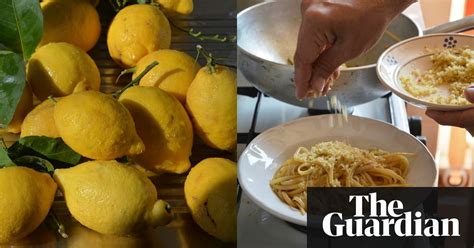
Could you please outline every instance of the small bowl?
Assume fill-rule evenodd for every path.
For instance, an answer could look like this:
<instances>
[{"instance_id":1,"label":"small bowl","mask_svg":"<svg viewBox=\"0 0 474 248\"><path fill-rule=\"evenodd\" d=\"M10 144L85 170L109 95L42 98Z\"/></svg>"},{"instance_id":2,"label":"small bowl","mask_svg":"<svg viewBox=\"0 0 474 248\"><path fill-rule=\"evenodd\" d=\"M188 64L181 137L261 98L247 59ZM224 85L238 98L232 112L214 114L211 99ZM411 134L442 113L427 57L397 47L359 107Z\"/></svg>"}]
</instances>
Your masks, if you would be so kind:
<instances>
[{"instance_id":1,"label":"small bowl","mask_svg":"<svg viewBox=\"0 0 474 248\"><path fill-rule=\"evenodd\" d=\"M404 152L415 153L415 157L410 157L410 167L406 182L416 187L430 187L437 186L438 170L433 157L424 145L413 136L387 123L366 118L349 116L347 122L339 115L321 115L302 118L264 131L249 144L240 157L238 167L238 176L240 185L249 198L263 209L275 216L289 222L303 226L307 226L307 214L303 215L297 210L291 208L280 200L270 187L269 183L275 172L287 159L291 158L298 147L302 146L309 147L320 142L331 141L343 141L355 147L366 149L377 148L392 152Z\"/></svg>"},{"instance_id":2,"label":"small bowl","mask_svg":"<svg viewBox=\"0 0 474 248\"><path fill-rule=\"evenodd\" d=\"M473 108L474 104L464 105L456 105L436 104L414 97L403 88L400 80L400 76L409 76L413 70L418 69L422 73L432 67L432 63L430 59L431 53L427 53L426 48L433 49L447 49L457 47L463 47L467 46L474 50L474 36L450 33L443 33L411 38L400 42L390 47L379 57L376 68L377 74L382 83L399 97L412 104L423 108L441 111L458 111Z\"/></svg>"}]
</instances>

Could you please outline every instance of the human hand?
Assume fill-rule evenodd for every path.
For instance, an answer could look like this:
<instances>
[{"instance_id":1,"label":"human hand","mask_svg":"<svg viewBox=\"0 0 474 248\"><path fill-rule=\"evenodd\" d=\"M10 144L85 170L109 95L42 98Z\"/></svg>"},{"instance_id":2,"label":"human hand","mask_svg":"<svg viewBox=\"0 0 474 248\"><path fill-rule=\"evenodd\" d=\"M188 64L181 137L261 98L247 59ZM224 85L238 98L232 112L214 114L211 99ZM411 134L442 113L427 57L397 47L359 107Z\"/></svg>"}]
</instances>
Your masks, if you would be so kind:
<instances>
[{"instance_id":1,"label":"human hand","mask_svg":"<svg viewBox=\"0 0 474 248\"><path fill-rule=\"evenodd\" d=\"M442 125L446 125L459 127L464 128L472 135L474 136L474 108L460 111L442 111L426 110L426 114L437 122ZM465 90L465 97L469 102L474 103L474 85Z\"/></svg>"},{"instance_id":2,"label":"human hand","mask_svg":"<svg viewBox=\"0 0 474 248\"><path fill-rule=\"evenodd\" d=\"M415 0L319 0L303 0L301 5L302 21L299 32L296 52L294 60L295 64L295 72L296 94L297 98L302 99L313 94L319 95L324 94L329 90L329 83L338 76L338 67L347 61L358 56L372 47L383 34L390 21Z\"/></svg>"}]
</instances>

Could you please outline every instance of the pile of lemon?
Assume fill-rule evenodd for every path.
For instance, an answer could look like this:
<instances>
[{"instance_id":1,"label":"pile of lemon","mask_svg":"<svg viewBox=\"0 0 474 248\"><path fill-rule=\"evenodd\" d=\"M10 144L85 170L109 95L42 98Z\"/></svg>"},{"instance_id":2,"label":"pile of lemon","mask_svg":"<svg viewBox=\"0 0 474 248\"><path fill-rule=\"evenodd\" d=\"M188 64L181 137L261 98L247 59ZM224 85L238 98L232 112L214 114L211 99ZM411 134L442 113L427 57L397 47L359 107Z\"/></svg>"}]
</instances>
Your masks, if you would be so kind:
<instances>
[{"instance_id":1,"label":"pile of lemon","mask_svg":"<svg viewBox=\"0 0 474 248\"><path fill-rule=\"evenodd\" d=\"M224 66L211 64L202 67L186 53L170 49L171 31L167 16L192 13L193 0L156 0L161 5L143 4L129 5L118 12L108 29L107 44L110 55L123 68L136 67L133 79L141 74L149 64L155 61L159 63L141 78L139 85L128 88L117 98L99 91L101 82L99 70L87 52L96 45L101 31L99 16L95 8L96 1L82 0L46 0L41 3L44 19L44 34L39 46L27 64L27 85L7 131L25 136L59 137L73 150L83 156L83 163L70 168L55 170L53 177L25 167L11 167L0 169L0 207L6 211L0 211L0 243L21 239L33 231L45 218L51 206L58 186L64 196L67 206L73 217L83 225L102 234L125 235L169 223L172 217L169 204L157 198L157 190L142 169L115 160L127 156L139 166L156 174L172 173L179 174L188 172L191 167L190 158L194 133L206 144L213 148L232 152L236 145L236 76L234 71ZM208 158L193 167L186 180L184 189L187 202L194 219L208 233L224 241L236 241L236 163L220 158ZM34 96L42 102L33 107Z\"/></svg>"}]
</instances>

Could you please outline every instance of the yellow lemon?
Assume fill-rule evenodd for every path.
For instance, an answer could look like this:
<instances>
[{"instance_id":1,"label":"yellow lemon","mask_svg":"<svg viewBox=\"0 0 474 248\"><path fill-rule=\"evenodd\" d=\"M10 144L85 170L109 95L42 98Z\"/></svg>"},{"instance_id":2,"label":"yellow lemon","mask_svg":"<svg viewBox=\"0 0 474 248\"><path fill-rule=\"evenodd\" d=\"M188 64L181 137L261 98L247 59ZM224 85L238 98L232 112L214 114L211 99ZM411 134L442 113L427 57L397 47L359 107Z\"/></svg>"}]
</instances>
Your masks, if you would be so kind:
<instances>
[{"instance_id":1,"label":"yellow lemon","mask_svg":"<svg viewBox=\"0 0 474 248\"><path fill-rule=\"evenodd\" d=\"M142 173L133 167L113 161L89 161L67 169L55 169L54 178L65 197L66 204L73 217L83 225L93 230L104 234L125 235L147 228L153 228L160 225L165 225L170 222L171 218L170 206L165 202L157 199L157 192L152 182Z\"/></svg>"},{"instance_id":2,"label":"yellow lemon","mask_svg":"<svg viewBox=\"0 0 474 248\"><path fill-rule=\"evenodd\" d=\"M43 14L43 37L39 44L40 47L52 42L66 42L74 45L85 51L88 51L94 47L97 42L100 35L101 26L100 25L99 15L93 5L86 1L49 1L41 3L41 6Z\"/></svg>"},{"instance_id":3,"label":"yellow lemon","mask_svg":"<svg viewBox=\"0 0 474 248\"><path fill-rule=\"evenodd\" d=\"M54 109L54 118L56 127L61 137L67 145L80 154L88 158L94 159L107 160L118 158L127 155L134 155L142 153L145 148L143 143L136 133L134 122L130 114L125 107L109 95L95 91L83 91L65 97L59 100Z\"/></svg>"},{"instance_id":4,"label":"yellow lemon","mask_svg":"<svg viewBox=\"0 0 474 248\"><path fill-rule=\"evenodd\" d=\"M53 96L58 97L85 90L99 90L100 86L100 73L95 63L89 55L80 49L68 43L51 43L40 48L33 54L28 63L27 68L27 78L33 89L34 94L41 100L45 100L49 96Z\"/></svg>"},{"instance_id":5,"label":"yellow lemon","mask_svg":"<svg viewBox=\"0 0 474 248\"><path fill-rule=\"evenodd\" d=\"M54 110L55 104L52 100L48 99L43 102L34 108L25 118L22 125L21 133L21 137L32 136L36 136L59 137L59 134L56 128L54 120Z\"/></svg>"},{"instance_id":6,"label":"yellow lemon","mask_svg":"<svg viewBox=\"0 0 474 248\"><path fill-rule=\"evenodd\" d=\"M192 168L186 179L184 187L186 201L193 217L196 223L204 230L213 236L223 241L232 242L236 241L236 223L237 214L236 210L237 178L236 163L227 159L219 158L209 158L202 161Z\"/></svg>"},{"instance_id":7,"label":"yellow lemon","mask_svg":"<svg viewBox=\"0 0 474 248\"><path fill-rule=\"evenodd\" d=\"M199 64L190 56L186 53L174 50L169 50L166 49L153 52L140 59L136 66L136 70L132 77L135 78L143 72L148 65L155 61L160 63L147 73L140 81L140 86L146 86L157 87L175 96L179 100L184 103L186 99L186 94L189 86L195 77L200 68Z\"/></svg>"},{"instance_id":8,"label":"yellow lemon","mask_svg":"<svg viewBox=\"0 0 474 248\"><path fill-rule=\"evenodd\" d=\"M171 41L171 29L168 21L162 12L156 7L149 4L136 4L125 7L117 14L110 25L107 38L107 44L110 55L118 64L125 68L129 68L134 67L139 60L146 55L154 51L161 49L169 49Z\"/></svg>"},{"instance_id":9,"label":"yellow lemon","mask_svg":"<svg viewBox=\"0 0 474 248\"><path fill-rule=\"evenodd\" d=\"M237 89L236 76L235 72L228 68L223 66L215 66L215 72L211 72L207 66L200 70L191 84L188 90L186 102L188 110L190 114L197 134L205 143L211 147L223 150L231 151L235 148L236 142L237 116L236 110L237 98Z\"/></svg>"},{"instance_id":10,"label":"yellow lemon","mask_svg":"<svg viewBox=\"0 0 474 248\"><path fill-rule=\"evenodd\" d=\"M135 122L138 134L145 144L145 152L132 157L138 164L154 172L185 173L190 167L189 155L190 157L193 141L192 125L184 108L177 99L158 88L136 86L128 89L120 96L119 100L130 112Z\"/></svg>"},{"instance_id":11,"label":"yellow lemon","mask_svg":"<svg viewBox=\"0 0 474 248\"><path fill-rule=\"evenodd\" d=\"M153 2L160 4L160 6L164 13L168 16L172 16L178 14L183 15L187 15L192 13L193 9L193 0L153 0Z\"/></svg>"},{"instance_id":12,"label":"yellow lemon","mask_svg":"<svg viewBox=\"0 0 474 248\"><path fill-rule=\"evenodd\" d=\"M0 168L0 209L1 207L0 216L1 223L0 228L0 243L4 243L17 240L26 236L35 230L43 221L46 217L53 202L57 187L50 175L45 173L41 173L29 168L17 166Z\"/></svg>"},{"instance_id":13,"label":"yellow lemon","mask_svg":"<svg viewBox=\"0 0 474 248\"><path fill-rule=\"evenodd\" d=\"M21 97L18 103L14 114L11 121L10 122L6 127L6 131L12 133L20 133L22 125L22 123L25 117L32 108L33 106L33 95L30 86L26 83Z\"/></svg>"}]
</instances>

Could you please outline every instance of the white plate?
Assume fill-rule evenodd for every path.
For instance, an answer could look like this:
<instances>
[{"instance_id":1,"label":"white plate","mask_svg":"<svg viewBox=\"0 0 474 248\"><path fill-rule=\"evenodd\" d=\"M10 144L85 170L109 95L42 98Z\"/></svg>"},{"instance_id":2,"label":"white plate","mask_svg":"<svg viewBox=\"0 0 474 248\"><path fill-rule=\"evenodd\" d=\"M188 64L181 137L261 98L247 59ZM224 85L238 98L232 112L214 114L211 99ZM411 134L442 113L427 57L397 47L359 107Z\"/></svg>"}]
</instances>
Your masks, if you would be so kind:
<instances>
[{"instance_id":1,"label":"white plate","mask_svg":"<svg viewBox=\"0 0 474 248\"><path fill-rule=\"evenodd\" d=\"M406 91L403 87L400 80L400 76L408 76L413 70L418 69L422 72L431 68L432 64L428 54L425 48L444 49L455 47L462 47L467 46L474 49L474 36L460 34L446 33L444 34L435 34L411 38L398 43L387 49L379 58L376 69L379 79L384 85L401 98L410 103L428 109L444 111L455 111L473 108L474 104L464 105L451 105L435 104L416 98Z\"/></svg>"},{"instance_id":2,"label":"white plate","mask_svg":"<svg viewBox=\"0 0 474 248\"><path fill-rule=\"evenodd\" d=\"M290 158L299 146L304 146L308 147L317 143L327 141L343 141L356 147L365 149L378 148L393 152L406 152L415 153L416 157L410 158L410 168L407 178L408 183L417 186L431 187L437 185L438 171L432 156L424 145L414 137L385 122L354 116L348 116L348 123L343 120L341 115L322 115L302 118L264 131L249 144L240 157L238 167L238 176L240 185L247 195L259 206L268 212L282 219L305 227L307 222L305 215L283 203L270 188L269 183L278 167L285 161Z\"/></svg>"}]
</instances>

